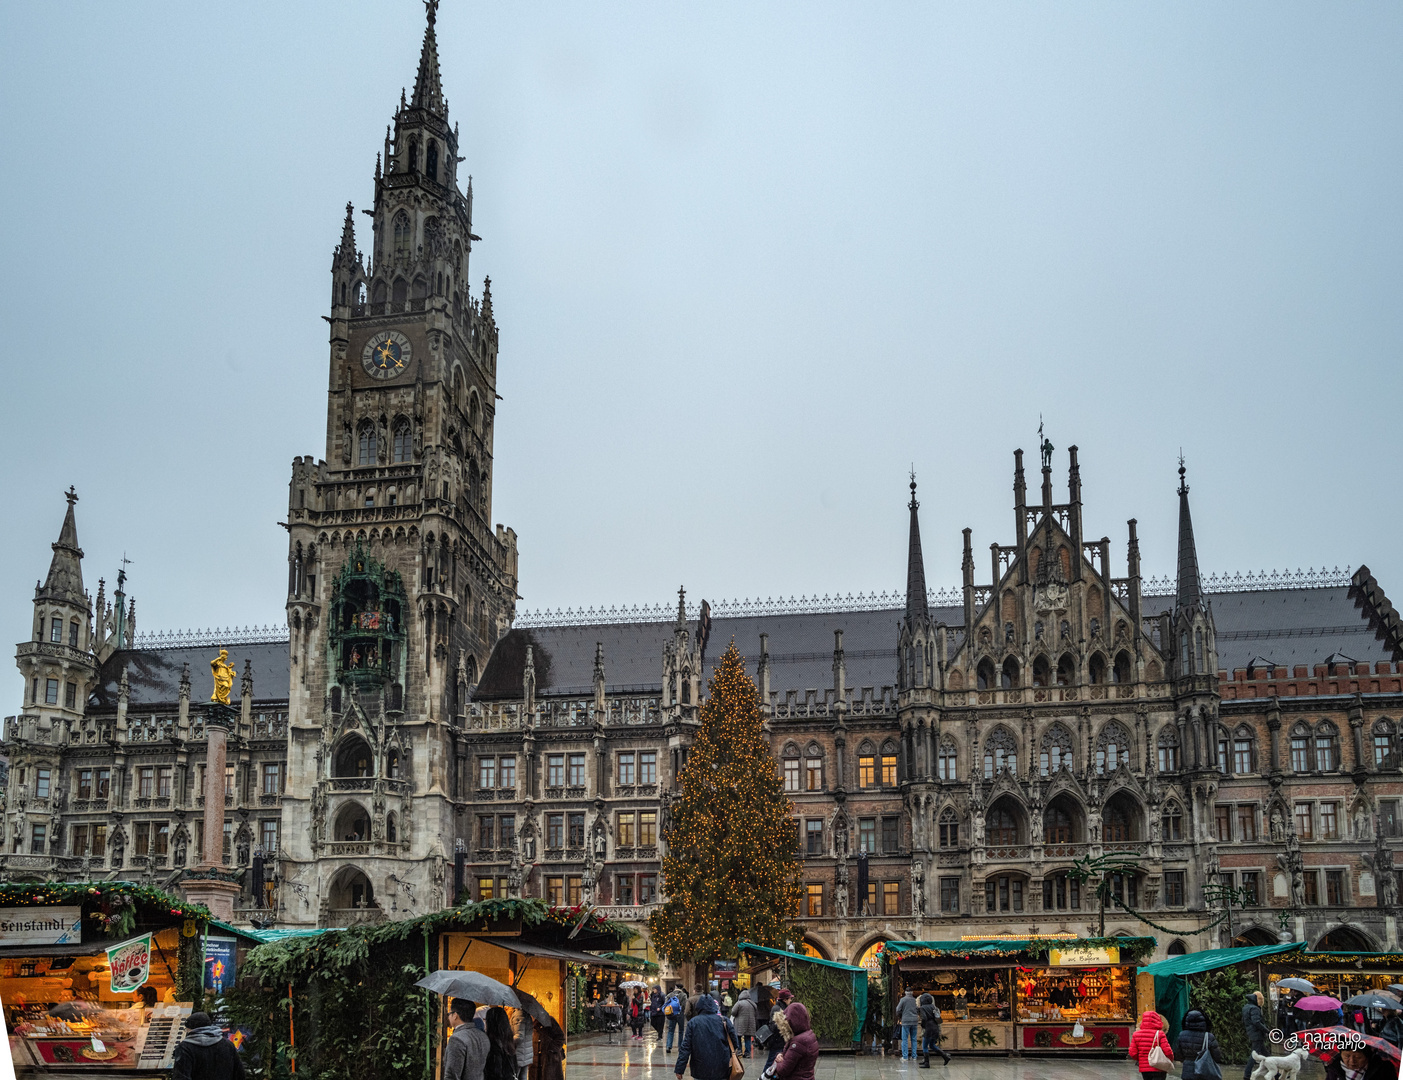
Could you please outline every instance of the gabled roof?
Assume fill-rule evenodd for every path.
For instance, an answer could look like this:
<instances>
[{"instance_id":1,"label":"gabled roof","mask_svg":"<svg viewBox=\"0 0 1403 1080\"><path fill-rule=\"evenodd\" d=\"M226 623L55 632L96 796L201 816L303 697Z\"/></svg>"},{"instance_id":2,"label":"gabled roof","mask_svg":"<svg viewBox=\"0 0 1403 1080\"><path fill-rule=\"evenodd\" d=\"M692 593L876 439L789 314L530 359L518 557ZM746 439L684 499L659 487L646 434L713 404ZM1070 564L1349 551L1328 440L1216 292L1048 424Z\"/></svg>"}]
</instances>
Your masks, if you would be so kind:
<instances>
[{"instance_id":1,"label":"gabled roof","mask_svg":"<svg viewBox=\"0 0 1403 1080\"><path fill-rule=\"evenodd\" d=\"M129 708L174 704L179 700L179 685L183 664L190 664L192 702L208 701L214 687L209 662L217 655L218 647L206 645L116 651L102 664L99 682L93 694L93 703L100 708L116 708L123 667L128 671ZM229 660L241 677L246 660L252 661L255 701L287 701L290 682L289 644L284 641L228 645ZM235 698L242 679L235 679Z\"/></svg>"}]
</instances>

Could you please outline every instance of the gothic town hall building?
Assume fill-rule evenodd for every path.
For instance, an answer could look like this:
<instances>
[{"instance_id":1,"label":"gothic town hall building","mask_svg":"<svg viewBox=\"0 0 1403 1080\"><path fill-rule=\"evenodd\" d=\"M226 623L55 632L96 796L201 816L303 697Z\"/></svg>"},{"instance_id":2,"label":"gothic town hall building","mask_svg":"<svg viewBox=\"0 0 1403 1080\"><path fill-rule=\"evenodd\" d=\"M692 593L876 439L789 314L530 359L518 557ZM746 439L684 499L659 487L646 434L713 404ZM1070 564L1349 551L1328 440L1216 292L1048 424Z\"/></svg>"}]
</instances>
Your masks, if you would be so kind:
<instances>
[{"instance_id":1,"label":"gothic town hall building","mask_svg":"<svg viewBox=\"0 0 1403 1080\"><path fill-rule=\"evenodd\" d=\"M441 84L432 9L412 94L402 98L376 170L367 252L360 251L350 204L332 261L325 456L293 459L289 491L286 633L215 641L138 633L124 574L88 594L73 491L16 657L27 690L20 711L3 722L8 768L0 874L7 879L133 879L178 889L186 870L207 859L244 872L235 918L285 926L346 925L438 910L461 893L593 903L640 927L658 901L669 808L705 694L706 659L694 608L517 617L517 535L491 519L498 332L488 281L471 296L472 204ZM961 588L928 590L913 481L905 596L834 602L712 604L711 643L736 639L760 688L774 760L792 800L803 859L803 944L826 958L858 961L880 940L1002 933L1097 932L1097 907L1068 870L1083 856L1123 852L1135 866L1116 878L1107 932L1148 932L1133 911L1159 925L1160 953L1293 935L1321 948L1398 948L1399 883L1393 853L1403 842L1403 623L1365 565L1350 573L1205 580L1198 567L1185 471L1180 466L1177 575L1143 579L1134 519L1115 558L1109 537L1088 538L1076 448L1057 477L1049 446L1030 502L1021 451L1014 452L1012 543L992 543L985 562L965 529ZM225 767L223 852L203 851L208 661L221 646L241 673ZM1232 926L1201 935L1221 883L1242 891Z\"/></svg>"}]
</instances>

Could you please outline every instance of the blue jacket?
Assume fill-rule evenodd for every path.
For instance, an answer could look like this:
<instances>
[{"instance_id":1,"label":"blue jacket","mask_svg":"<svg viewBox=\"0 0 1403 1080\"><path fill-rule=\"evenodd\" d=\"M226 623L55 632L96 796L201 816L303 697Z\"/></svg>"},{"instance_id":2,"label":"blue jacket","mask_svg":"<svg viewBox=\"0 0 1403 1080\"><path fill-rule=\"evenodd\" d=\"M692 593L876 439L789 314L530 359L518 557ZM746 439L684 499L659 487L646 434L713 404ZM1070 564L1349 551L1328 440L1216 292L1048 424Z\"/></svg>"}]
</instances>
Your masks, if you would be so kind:
<instances>
[{"instance_id":1,"label":"blue jacket","mask_svg":"<svg viewBox=\"0 0 1403 1080\"><path fill-rule=\"evenodd\" d=\"M729 1075L731 1054L739 1042L730 1021L720 1016L717 1001L705 994L695 1000L693 1017L687 1023L674 1071L677 1076L681 1077L690 1060L691 1074L696 1080L726 1080Z\"/></svg>"}]
</instances>

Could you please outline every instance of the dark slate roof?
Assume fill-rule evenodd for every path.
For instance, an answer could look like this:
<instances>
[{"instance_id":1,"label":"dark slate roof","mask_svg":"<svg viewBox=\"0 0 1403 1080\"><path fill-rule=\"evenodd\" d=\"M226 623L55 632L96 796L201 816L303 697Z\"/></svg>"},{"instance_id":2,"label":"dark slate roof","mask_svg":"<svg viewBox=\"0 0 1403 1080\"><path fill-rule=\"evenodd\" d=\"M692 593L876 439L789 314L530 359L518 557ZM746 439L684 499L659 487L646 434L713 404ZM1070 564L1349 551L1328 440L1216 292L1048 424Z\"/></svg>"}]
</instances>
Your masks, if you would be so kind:
<instances>
[{"instance_id":1,"label":"dark slate roof","mask_svg":"<svg viewBox=\"0 0 1403 1080\"><path fill-rule=\"evenodd\" d=\"M1391 652L1368 627L1367 617L1348 596L1347 586L1208 593L1216 628L1221 669L1245 668L1256 657L1284 666L1321 664L1333 653L1372 663L1391 659ZM842 629L849 688L894 686L896 675L896 652L902 611L893 609L714 618L706 661L708 675L733 636L754 676L761 632L770 634L771 688L783 699L787 691L823 690L832 686L833 631ZM672 622L537 627L511 632L519 641L511 645L504 638L487 664L477 696L483 699L519 699L524 650L519 643L530 639L537 671L537 694L591 694L596 643L603 643L606 684L608 693L657 693L661 688L663 648L673 634ZM932 620L948 625L951 653L962 635L963 611L956 606L931 609ZM1148 616L1173 607L1173 594L1144 596L1141 610Z\"/></svg>"},{"instance_id":2,"label":"dark slate roof","mask_svg":"<svg viewBox=\"0 0 1403 1080\"><path fill-rule=\"evenodd\" d=\"M129 707L175 704L178 700L182 665L189 662L191 677L191 699L196 702L209 700L214 684L209 663L218 653L218 646L188 646L114 652L102 666L99 684L93 695L94 705L115 709L123 665L128 669ZM234 683L233 698L238 699L245 660L252 662L255 701L287 701L290 682L289 646L284 642L227 645L230 660L238 673Z\"/></svg>"},{"instance_id":3,"label":"dark slate roof","mask_svg":"<svg viewBox=\"0 0 1403 1080\"><path fill-rule=\"evenodd\" d=\"M1220 670L1246 668L1255 658L1285 667L1321 664L1336 652L1353 660L1372 663L1391 660L1391 651L1370 629L1366 616L1348 596L1348 586L1207 593L1216 631ZM1147 615L1172 608L1173 596L1143 597L1142 610Z\"/></svg>"}]
</instances>

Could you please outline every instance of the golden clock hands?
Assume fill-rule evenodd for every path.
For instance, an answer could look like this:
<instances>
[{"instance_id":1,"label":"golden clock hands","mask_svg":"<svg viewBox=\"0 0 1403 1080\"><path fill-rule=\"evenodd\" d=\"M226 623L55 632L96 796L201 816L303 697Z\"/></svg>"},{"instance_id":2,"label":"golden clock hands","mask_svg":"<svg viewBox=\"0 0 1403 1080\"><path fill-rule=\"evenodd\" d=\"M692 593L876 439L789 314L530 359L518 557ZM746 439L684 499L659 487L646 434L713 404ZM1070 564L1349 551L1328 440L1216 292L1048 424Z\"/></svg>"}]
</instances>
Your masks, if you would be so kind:
<instances>
[{"instance_id":1,"label":"golden clock hands","mask_svg":"<svg viewBox=\"0 0 1403 1080\"><path fill-rule=\"evenodd\" d=\"M383 362L395 359L393 345L389 341L381 344L379 351L380 358L383 364Z\"/></svg>"}]
</instances>

